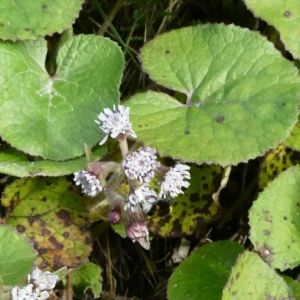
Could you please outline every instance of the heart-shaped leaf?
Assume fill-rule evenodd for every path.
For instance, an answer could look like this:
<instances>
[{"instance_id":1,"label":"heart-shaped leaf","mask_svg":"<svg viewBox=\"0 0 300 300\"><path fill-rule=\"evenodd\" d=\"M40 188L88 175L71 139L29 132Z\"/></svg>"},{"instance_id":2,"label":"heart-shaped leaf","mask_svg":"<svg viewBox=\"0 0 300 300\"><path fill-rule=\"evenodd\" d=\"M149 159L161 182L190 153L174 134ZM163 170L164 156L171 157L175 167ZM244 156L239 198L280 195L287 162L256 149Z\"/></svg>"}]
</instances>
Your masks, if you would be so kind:
<instances>
[{"instance_id":1,"label":"heart-shaped leaf","mask_svg":"<svg viewBox=\"0 0 300 300\"><path fill-rule=\"evenodd\" d=\"M100 138L100 132L95 121L97 114L105 108L118 103L119 99L119 93L118 89L123 69L123 55L119 47L109 39L96 36L81 35L75 37L63 44L58 54L57 61L57 70L54 76L50 76L46 71L43 64L46 54L46 44L38 41L35 48L32 43L24 43L0 42L0 62L2 69L0 76L0 85L2 92L0 100L0 135L9 143L23 152L54 160L66 160L82 155L84 151L84 144L91 146L95 145ZM36 51L32 51L33 47Z\"/></svg>"},{"instance_id":2,"label":"heart-shaped leaf","mask_svg":"<svg viewBox=\"0 0 300 300\"><path fill-rule=\"evenodd\" d=\"M280 37L285 46L287 50L291 52L293 56L299 59L300 57L300 33L299 29L300 23L300 8L299 1L297 0L282 1L282 0L263 1L257 0L244 0L245 3L250 10L257 16L276 28L280 32Z\"/></svg>"},{"instance_id":3,"label":"heart-shaped leaf","mask_svg":"<svg viewBox=\"0 0 300 300\"><path fill-rule=\"evenodd\" d=\"M167 94L150 92L134 95L128 103L131 108L132 122L139 139L158 150L160 154L195 162L217 163L223 165L235 164L256 157L287 137L296 121L299 102L300 82L297 69L288 61L264 38L255 32L233 26L217 25L208 24L175 30L157 37L145 45L141 51L141 58L144 70L158 83L187 95L185 105Z\"/></svg>"},{"instance_id":4,"label":"heart-shaped leaf","mask_svg":"<svg viewBox=\"0 0 300 300\"><path fill-rule=\"evenodd\" d=\"M34 39L40 36L51 35L56 32L61 32L70 27L74 22L79 12L84 1L82 0L69 0L65 2L57 0L53 0L49 1L45 0L21 1L1 0L0 7L1 14L0 25L0 38L4 40L11 39L9 40L26 39Z\"/></svg>"},{"instance_id":5,"label":"heart-shaped leaf","mask_svg":"<svg viewBox=\"0 0 300 300\"><path fill-rule=\"evenodd\" d=\"M273 268L277 268L281 270L285 270L300 265L300 202L299 198L300 192L300 166L294 166L283 172L269 184L259 196L251 208L249 213L250 235L250 239L256 249L261 255Z\"/></svg>"}]
</instances>

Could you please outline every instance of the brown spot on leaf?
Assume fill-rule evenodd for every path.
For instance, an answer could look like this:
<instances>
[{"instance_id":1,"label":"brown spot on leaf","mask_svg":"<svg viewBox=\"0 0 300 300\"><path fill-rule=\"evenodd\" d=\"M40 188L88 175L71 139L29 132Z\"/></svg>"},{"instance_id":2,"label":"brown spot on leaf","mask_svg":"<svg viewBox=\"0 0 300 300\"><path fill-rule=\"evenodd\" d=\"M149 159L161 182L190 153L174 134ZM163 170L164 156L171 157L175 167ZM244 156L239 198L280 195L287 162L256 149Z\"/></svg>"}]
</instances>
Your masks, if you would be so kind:
<instances>
[{"instance_id":1,"label":"brown spot on leaf","mask_svg":"<svg viewBox=\"0 0 300 300\"><path fill-rule=\"evenodd\" d=\"M189 135L190 134L190 130L186 129L185 128L184 135Z\"/></svg>"},{"instance_id":2,"label":"brown spot on leaf","mask_svg":"<svg viewBox=\"0 0 300 300\"><path fill-rule=\"evenodd\" d=\"M44 236L49 236L51 233L48 229L44 228L42 228L41 231L41 235Z\"/></svg>"},{"instance_id":3,"label":"brown spot on leaf","mask_svg":"<svg viewBox=\"0 0 300 300\"><path fill-rule=\"evenodd\" d=\"M169 54L170 52L170 50L166 49L165 52L165 54Z\"/></svg>"},{"instance_id":4,"label":"brown spot on leaf","mask_svg":"<svg viewBox=\"0 0 300 300\"><path fill-rule=\"evenodd\" d=\"M269 236L271 233L271 231L266 229L264 231L263 229L263 234L267 236Z\"/></svg>"},{"instance_id":5,"label":"brown spot on leaf","mask_svg":"<svg viewBox=\"0 0 300 300\"><path fill-rule=\"evenodd\" d=\"M46 202L47 200L47 199L44 195L41 199L42 202Z\"/></svg>"},{"instance_id":6,"label":"brown spot on leaf","mask_svg":"<svg viewBox=\"0 0 300 300\"><path fill-rule=\"evenodd\" d=\"M57 218L60 218L62 220L64 225L68 226L72 224L72 222L70 214L67 210L63 209L62 209L60 210L55 214L59 217Z\"/></svg>"},{"instance_id":7,"label":"brown spot on leaf","mask_svg":"<svg viewBox=\"0 0 300 300\"><path fill-rule=\"evenodd\" d=\"M39 255L42 255L47 253L48 251L49 250L45 248L41 248L37 250Z\"/></svg>"},{"instance_id":8,"label":"brown spot on leaf","mask_svg":"<svg viewBox=\"0 0 300 300\"><path fill-rule=\"evenodd\" d=\"M67 238L71 235L70 234L69 232L65 232L61 235L63 235L63 237Z\"/></svg>"},{"instance_id":9,"label":"brown spot on leaf","mask_svg":"<svg viewBox=\"0 0 300 300\"><path fill-rule=\"evenodd\" d=\"M33 216L29 216L28 219L28 223L32 226L33 223L39 220L40 220L40 215L35 215Z\"/></svg>"},{"instance_id":10,"label":"brown spot on leaf","mask_svg":"<svg viewBox=\"0 0 300 300\"><path fill-rule=\"evenodd\" d=\"M56 249L60 250L64 248L64 245L58 241L55 237L51 236L52 237L49 237L48 241L49 239L49 241L55 248Z\"/></svg>"},{"instance_id":11,"label":"brown spot on leaf","mask_svg":"<svg viewBox=\"0 0 300 300\"><path fill-rule=\"evenodd\" d=\"M213 119L218 123L223 123L225 119L226 118L222 115L218 116L217 116Z\"/></svg>"},{"instance_id":12,"label":"brown spot on leaf","mask_svg":"<svg viewBox=\"0 0 300 300\"><path fill-rule=\"evenodd\" d=\"M24 233L26 229L27 228L23 225L17 225L16 228L19 233Z\"/></svg>"},{"instance_id":13,"label":"brown spot on leaf","mask_svg":"<svg viewBox=\"0 0 300 300\"><path fill-rule=\"evenodd\" d=\"M288 10L287 9L284 13L285 18L286 17L289 17L293 14Z\"/></svg>"}]
</instances>

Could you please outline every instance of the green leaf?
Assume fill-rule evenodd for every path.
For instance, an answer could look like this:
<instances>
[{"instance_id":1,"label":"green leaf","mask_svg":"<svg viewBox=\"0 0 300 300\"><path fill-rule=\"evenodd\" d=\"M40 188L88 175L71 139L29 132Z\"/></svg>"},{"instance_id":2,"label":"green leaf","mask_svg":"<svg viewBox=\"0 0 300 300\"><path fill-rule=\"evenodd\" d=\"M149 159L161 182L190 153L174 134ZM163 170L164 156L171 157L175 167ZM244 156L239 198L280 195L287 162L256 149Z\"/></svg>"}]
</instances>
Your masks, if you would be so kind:
<instances>
[{"instance_id":1,"label":"green leaf","mask_svg":"<svg viewBox=\"0 0 300 300\"><path fill-rule=\"evenodd\" d=\"M297 151L300 151L300 120L298 120L298 121L294 127L291 133L285 142L284 142L286 146L292 148Z\"/></svg>"},{"instance_id":2,"label":"green leaf","mask_svg":"<svg viewBox=\"0 0 300 300\"><path fill-rule=\"evenodd\" d=\"M262 19L268 23L273 26L279 31L281 39L285 46L287 50L291 52L294 57L300 59L300 33L298 29L300 25L300 9L299 2L296 0L283 1L279 0L270 1L248 0L244 0L244 1L248 8L252 11L254 15Z\"/></svg>"},{"instance_id":3,"label":"green leaf","mask_svg":"<svg viewBox=\"0 0 300 300\"><path fill-rule=\"evenodd\" d=\"M300 299L300 284L298 280L295 280L287 276L283 276L283 278L292 290L295 297L295 299Z\"/></svg>"},{"instance_id":4,"label":"green leaf","mask_svg":"<svg viewBox=\"0 0 300 300\"><path fill-rule=\"evenodd\" d=\"M12 176L21 177L44 176L61 176L70 174L75 172L81 169L86 169L87 163L86 156L66 161L56 161L37 159L30 161L23 153L15 151L8 151L0 153L0 173L8 174ZM102 147L93 153L98 159L103 157L106 152L106 147Z\"/></svg>"},{"instance_id":5,"label":"green leaf","mask_svg":"<svg viewBox=\"0 0 300 300\"><path fill-rule=\"evenodd\" d=\"M88 262L79 267L78 269L74 270L73 275L73 285L75 292L80 294L82 296L86 291L90 289L91 290L94 297L95 298L99 298L102 290L102 278L101 273L102 271L100 267L94 263Z\"/></svg>"},{"instance_id":6,"label":"green leaf","mask_svg":"<svg viewBox=\"0 0 300 300\"><path fill-rule=\"evenodd\" d=\"M41 36L50 35L56 32L60 33L67 28L71 27L79 13L84 0L70 0L66 2L62 2L58 0L49 1L43 0L38 0L27 2L21 1L1 0L0 7L1 14L0 29L0 38L4 40L11 39L9 40L26 39L34 39Z\"/></svg>"},{"instance_id":7,"label":"green leaf","mask_svg":"<svg viewBox=\"0 0 300 300\"><path fill-rule=\"evenodd\" d=\"M7 285L16 285L30 273L34 265L36 257L36 253L33 249L29 242L25 237L18 234L12 227L4 225L0 225L0 230L0 283Z\"/></svg>"},{"instance_id":8,"label":"green leaf","mask_svg":"<svg viewBox=\"0 0 300 300\"><path fill-rule=\"evenodd\" d=\"M160 154L198 163L204 162L225 165L236 164L262 154L273 146L287 137L296 121L299 102L300 82L297 69L276 50L271 43L257 33L231 25L230 26L209 24L180 29L158 36L144 46L141 51L141 58L144 69L156 82L186 95L187 105L166 94L151 91L135 95L127 103L131 108L132 122L139 139L158 150Z\"/></svg>"},{"instance_id":9,"label":"green leaf","mask_svg":"<svg viewBox=\"0 0 300 300\"><path fill-rule=\"evenodd\" d=\"M234 264L238 256L243 250L242 246L236 243L229 241L220 241L204 245L196 250L184 261L176 268L169 279L167 292L169 300L180 300L184 299L195 300L202 299L219 300L222 294L222 290L230 273L231 268Z\"/></svg>"},{"instance_id":10,"label":"green leaf","mask_svg":"<svg viewBox=\"0 0 300 300\"><path fill-rule=\"evenodd\" d=\"M229 279L224 289L222 300L237 300L244 299L242 300L263 299L295 299L293 296L292 291L281 277L262 260L257 254L247 251L245 251L237 260L237 261L231 272Z\"/></svg>"},{"instance_id":11,"label":"green leaf","mask_svg":"<svg viewBox=\"0 0 300 300\"><path fill-rule=\"evenodd\" d=\"M283 270L296 267L300 264L300 202L299 198L300 192L300 166L294 166L282 173L273 181L269 184L254 203L249 212L250 239L256 251L260 253L264 260L268 262L273 268L277 268Z\"/></svg>"},{"instance_id":12,"label":"green leaf","mask_svg":"<svg viewBox=\"0 0 300 300\"><path fill-rule=\"evenodd\" d=\"M86 261L91 252L91 236L89 230L89 224L87 208L88 203L88 199L82 197L65 178L39 178L21 179L16 180L5 188L2 197L2 205L9 208L10 213L7 217L7 222L16 228L18 232L23 233L30 239L39 254L38 263L42 268L46 267L55 270L64 266L71 267L76 267Z\"/></svg>"},{"instance_id":13,"label":"green leaf","mask_svg":"<svg viewBox=\"0 0 300 300\"><path fill-rule=\"evenodd\" d=\"M84 145L93 146L100 140L100 131L95 121L97 114L105 108L118 103L119 99L119 93L118 89L123 69L124 60L123 55L119 47L109 39L97 36L79 35L64 43L59 51L57 59L57 72L52 78L41 64L41 41L37 42L38 51L32 52L32 44L22 43L0 42L0 62L2 69L0 76L0 83L2 94L0 101L0 136L16 148L30 154L53 160L66 160L82 155L84 151ZM46 52L46 45L44 41L43 54L45 60Z\"/></svg>"},{"instance_id":14,"label":"green leaf","mask_svg":"<svg viewBox=\"0 0 300 300\"><path fill-rule=\"evenodd\" d=\"M260 170L259 175L258 182L260 190L261 190L271 181L283 171L291 166L300 163L300 153L293 150L287 147L283 144L279 144L278 146L267 153L264 158L260 166Z\"/></svg>"}]
</instances>

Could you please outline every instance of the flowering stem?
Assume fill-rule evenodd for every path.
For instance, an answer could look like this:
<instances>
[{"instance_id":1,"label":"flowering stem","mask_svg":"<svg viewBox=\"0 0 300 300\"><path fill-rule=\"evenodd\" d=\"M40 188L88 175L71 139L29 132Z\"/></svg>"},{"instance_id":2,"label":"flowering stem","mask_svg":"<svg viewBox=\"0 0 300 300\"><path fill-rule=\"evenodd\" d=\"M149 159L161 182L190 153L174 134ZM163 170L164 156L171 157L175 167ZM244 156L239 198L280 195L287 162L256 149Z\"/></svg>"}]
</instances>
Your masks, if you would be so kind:
<instances>
[{"instance_id":1,"label":"flowering stem","mask_svg":"<svg viewBox=\"0 0 300 300\"><path fill-rule=\"evenodd\" d=\"M122 158L125 159L128 153L128 145L127 141L126 136L122 136L122 137L117 139L119 143L120 151L121 149Z\"/></svg>"}]
</instances>

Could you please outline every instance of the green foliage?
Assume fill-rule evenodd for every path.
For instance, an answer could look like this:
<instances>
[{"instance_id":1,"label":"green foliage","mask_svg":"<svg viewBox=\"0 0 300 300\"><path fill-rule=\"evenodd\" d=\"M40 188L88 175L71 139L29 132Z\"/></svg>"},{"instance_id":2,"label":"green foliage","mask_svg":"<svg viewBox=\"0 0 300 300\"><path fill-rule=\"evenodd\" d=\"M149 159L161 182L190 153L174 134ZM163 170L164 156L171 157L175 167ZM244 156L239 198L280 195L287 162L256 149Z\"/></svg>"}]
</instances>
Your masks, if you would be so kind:
<instances>
[{"instance_id":1,"label":"green foliage","mask_svg":"<svg viewBox=\"0 0 300 300\"><path fill-rule=\"evenodd\" d=\"M38 158L31 162L28 157L24 153L16 151L10 149L0 152L0 172L3 173L18 177L46 176L61 176L70 174L82 169L86 168L87 161L87 157L80 157L75 159L64 161L56 161L46 160ZM103 146L93 153L93 157L99 159L103 157L106 152L106 147Z\"/></svg>"},{"instance_id":2,"label":"green foliage","mask_svg":"<svg viewBox=\"0 0 300 300\"><path fill-rule=\"evenodd\" d=\"M296 166L290 168L281 174L273 181L269 184L254 203L249 213L250 239L256 251L260 253L263 258L271 266L277 269L284 270L298 266L300 263L300 218L299 220L300 204L299 198L300 190L300 167Z\"/></svg>"},{"instance_id":3,"label":"green foliage","mask_svg":"<svg viewBox=\"0 0 300 300\"><path fill-rule=\"evenodd\" d=\"M260 190L261 190L278 175L285 170L291 166L300 163L300 153L289 148L283 144L279 144L278 146L270 151L266 154L260 167L259 179L259 186Z\"/></svg>"},{"instance_id":4,"label":"green foliage","mask_svg":"<svg viewBox=\"0 0 300 300\"><path fill-rule=\"evenodd\" d=\"M73 275L73 284L75 292L76 292L80 295L84 294L89 290L91 290L92 294L93 294L94 298L99 298L102 288L102 283L101 268L97 265L93 263L89 262L87 262L79 267L78 269L74 270Z\"/></svg>"},{"instance_id":5,"label":"green foliage","mask_svg":"<svg viewBox=\"0 0 300 300\"><path fill-rule=\"evenodd\" d=\"M89 231L89 225L85 201L62 176L59 178L42 178L20 179L15 181L6 187L2 197L2 205L9 208L11 212L7 220L8 224L12 225L21 233L25 234L31 241L39 254L38 263L43 268L47 267L53 269L57 269L64 266L75 267L86 261L91 251L91 239Z\"/></svg>"},{"instance_id":6,"label":"green foliage","mask_svg":"<svg viewBox=\"0 0 300 300\"><path fill-rule=\"evenodd\" d=\"M222 290L229 276L231 268L234 264L238 256L243 250L242 246L236 243L228 241L218 241L220 242L206 244L193 252L189 257L176 268L169 280L168 287L168 300L174 300L189 299L193 300L204 299L219 300L222 294Z\"/></svg>"},{"instance_id":7,"label":"green foliage","mask_svg":"<svg viewBox=\"0 0 300 300\"><path fill-rule=\"evenodd\" d=\"M300 121L298 120L287 140L285 141L285 145L286 145L291 148L297 151L300 151Z\"/></svg>"},{"instance_id":8,"label":"green foliage","mask_svg":"<svg viewBox=\"0 0 300 300\"><path fill-rule=\"evenodd\" d=\"M231 272L230 276L223 292L222 300L235 300L243 299L247 300L256 299L295 299L292 291L282 277L281 277L260 258L256 253L246 251L242 254L241 254Z\"/></svg>"},{"instance_id":9,"label":"green foliage","mask_svg":"<svg viewBox=\"0 0 300 300\"><path fill-rule=\"evenodd\" d=\"M299 101L300 84L298 72L291 63L283 58L273 45L256 33L234 26L210 24L179 29L156 37L142 48L141 57L143 68L157 83L186 95L186 104L184 105L174 98L165 94L150 91L132 96L128 103L132 111L132 121L139 138L144 142L156 148L161 154L193 162L217 163L223 165L235 164L259 156L275 144L287 137L297 117Z\"/></svg>"},{"instance_id":10,"label":"green foliage","mask_svg":"<svg viewBox=\"0 0 300 300\"><path fill-rule=\"evenodd\" d=\"M95 145L99 140L100 133L95 122L98 113L106 107L110 107L119 102L119 93L118 89L123 68L123 55L117 45L109 39L90 35L79 35L65 42L58 51L57 60L57 69L54 76L50 76L46 71L44 64L46 56L46 41L38 41L34 43L20 42L16 43L6 42L0 42L0 64L4 67L0 75L0 82L2 89L2 96L0 100L0 135L13 146L29 154L39 156L53 160L66 160L82 155L84 151L84 144L91 146ZM36 51L31 50L35 47Z\"/></svg>"},{"instance_id":11,"label":"green foliage","mask_svg":"<svg viewBox=\"0 0 300 300\"><path fill-rule=\"evenodd\" d=\"M36 258L36 252L35 252L27 239L16 232L14 228L6 225L0 225L0 283L6 285L14 285L20 283L31 271L34 265L34 262Z\"/></svg>"},{"instance_id":12,"label":"green foliage","mask_svg":"<svg viewBox=\"0 0 300 300\"><path fill-rule=\"evenodd\" d=\"M300 33L298 29L299 24L300 10L299 2L297 0L283 1L279 0L271 1L247 0L244 0L245 3L252 12L257 16L276 28L280 32L280 37L286 49L291 52L294 57L300 59Z\"/></svg>"},{"instance_id":13,"label":"green foliage","mask_svg":"<svg viewBox=\"0 0 300 300\"><path fill-rule=\"evenodd\" d=\"M129 95L130 119L140 142L130 141L129 148L134 150L142 144L156 148L161 160L190 162L191 174L190 186L173 201L160 202L147 216L148 228L152 234L163 236L167 252L161 255L169 257L168 241L178 241L178 237L187 236L198 248L174 270L169 280L167 288L168 299L298 299L300 294L297 268L300 264L300 166L296 166L300 160L300 122L296 123L299 116L300 92L299 62L295 60L300 58L299 5L297 1L222 0L218 1L138 1L134 0L104 1L70 0L66 2L38 0L33 1L1 0L0 39L0 88L0 136L3 141L0 154L0 172L9 176L1 176L2 202L0 209L0 298L9 299L6 285L22 284L35 263L45 270L63 268L62 277L72 272L74 297L100 298L102 289L118 292L124 287L126 294L131 295L130 284L119 284L136 272L139 280L144 273L152 274L147 279L151 286L159 286L161 273L153 259L157 251L146 252L138 251L141 264L132 257L133 245L126 254L119 239L127 236L128 223L145 220L146 216L123 211L124 199L114 197L127 195L134 187L110 170L105 174L102 163L88 166L90 172L109 184L102 195L92 200L82 197L69 178L62 177L87 167L87 162L96 160L121 161L120 155L115 153L116 143L95 147L91 153L85 153L85 146L94 147L102 137L95 119L104 108L111 108ZM249 178L247 168L251 169L254 158L264 155L258 173ZM122 221L111 226L118 235L112 235L107 222L109 211ZM244 241L243 245L227 240L221 242L223 232ZM186 14L188 7L201 11L199 19L194 18L194 11ZM89 262L93 240L97 241L92 258L97 264ZM280 272L292 269L293 277L282 276ZM126 71L120 93L121 79L126 57ZM98 264L106 266L104 280ZM130 260L129 271L124 268L124 260ZM239 229L232 233L233 223L239 223ZM278 33L282 42L271 42ZM205 238L217 241L202 245ZM247 225L248 207L253 200ZM237 219L226 223L236 213ZM263 21L251 16L250 10ZM89 223L94 223L92 236ZM119 41L124 52L113 40ZM142 67L138 64L138 50ZM245 173L238 172L245 165ZM71 28L75 21L74 35ZM227 23L240 24L243 28ZM227 202L234 203L228 209ZM247 235L250 226L250 242Z\"/></svg>"},{"instance_id":14,"label":"green foliage","mask_svg":"<svg viewBox=\"0 0 300 300\"><path fill-rule=\"evenodd\" d=\"M14 40L35 39L42 36L54 34L56 32L61 32L70 27L79 13L84 0L70 0L64 4L59 1L55 1L37 0L28 2L20 1L2 0L0 6L1 15L0 32L0 38L4 40Z\"/></svg>"}]
</instances>

